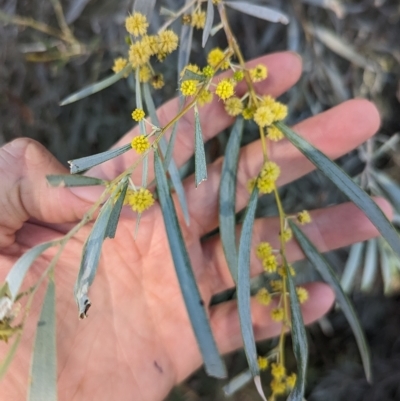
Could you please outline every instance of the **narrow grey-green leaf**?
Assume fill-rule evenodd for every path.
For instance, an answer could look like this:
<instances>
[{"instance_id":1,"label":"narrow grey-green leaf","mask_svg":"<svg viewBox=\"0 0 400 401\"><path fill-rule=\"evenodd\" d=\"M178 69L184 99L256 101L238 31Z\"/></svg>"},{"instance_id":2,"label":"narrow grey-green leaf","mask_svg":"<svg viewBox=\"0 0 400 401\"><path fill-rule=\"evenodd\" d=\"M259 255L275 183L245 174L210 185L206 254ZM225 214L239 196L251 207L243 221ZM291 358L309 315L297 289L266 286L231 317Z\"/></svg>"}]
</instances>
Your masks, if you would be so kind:
<instances>
[{"instance_id":1,"label":"narrow grey-green leaf","mask_svg":"<svg viewBox=\"0 0 400 401\"><path fill-rule=\"evenodd\" d=\"M336 295L336 299L351 327L357 342L363 364L366 377L370 383L372 379L371 363L369 348L360 324L353 306L351 302L341 287L338 279L334 271L325 259L319 252L298 226L289 220L290 226L301 248L306 256L323 278L333 289Z\"/></svg>"},{"instance_id":2,"label":"narrow grey-green leaf","mask_svg":"<svg viewBox=\"0 0 400 401\"><path fill-rule=\"evenodd\" d=\"M361 284L361 290L367 292L371 291L375 283L375 279L378 268L378 248L377 239L374 238L368 241L366 249L364 268Z\"/></svg>"},{"instance_id":3,"label":"narrow grey-green leaf","mask_svg":"<svg viewBox=\"0 0 400 401\"><path fill-rule=\"evenodd\" d=\"M353 181L339 166L284 124L280 122L275 124L295 147L299 149L317 168L321 171L352 201L361 209L375 226L396 253L400 256L400 238L395 229L382 211L365 191L364 191L357 185Z\"/></svg>"},{"instance_id":4,"label":"narrow grey-green leaf","mask_svg":"<svg viewBox=\"0 0 400 401\"><path fill-rule=\"evenodd\" d=\"M62 106L75 102L84 98L100 91L110 86L118 81L126 74L130 72L132 67L129 63L128 65L119 72L108 77L100 81L90 85L70 95L64 99L60 102L60 106Z\"/></svg>"},{"instance_id":5,"label":"narrow grey-green leaf","mask_svg":"<svg viewBox=\"0 0 400 401\"><path fill-rule=\"evenodd\" d=\"M288 401L303 401L308 359L308 342L300 305L299 302L294 281L291 275L286 260L285 263L285 267L287 278L288 288L290 299L291 323L291 327L293 350L297 364L297 377L295 386L288 397Z\"/></svg>"},{"instance_id":6,"label":"narrow grey-green leaf","mask_svg":"<svg viewBox=\"0 0 400 401\"><path fill-rule=\"evenodd\" d=\"M224 378L227 374L225 364L218 351L205 310L205 307L197 286L190 261L182 235L173 201L169 189L167 179L163 165L157 152L154 153L155 164L155 172L158 194L166 231L173 260L182 293L191 323L204 361L206 372L211 376L220 378Z\"/></svg>"},{"instance_id":7,"label":"narrow grey-green leaf","mask_svg":"<svg viewBox=\"0 0 400 401\"><path fill-rule=\"evenodd\" d=\"M398 213L400 211L400 189L399 185L386 174L384 173L380 173L371 169L371 174L377 181L383 193L389 200Z\"/></svg>"},{"instance_id":8,"label":"narrow grey-green leaf","mask_svg":"<svg viewBox=\"0 0 400 401\"><path fill-rule=\"evenodd\" d=\"M131 144L127 144L123 146L115 149L113 149L100 153L94 155L68 161L70 165L70 170L71 174L75 174L89 169L121 155L131 149Z\"/></svg>"},{"instance_id":9,"label":"narrow grey-green leaf","mask_svg":"<svg viewBox=\"0 0 400 401\"><path fill-rule=\"evenodd\" d=\"M179 171L174 161L172 158L170 163L169 163L167 168L173 185L178 197L179 202L187 225L191 224L190 223L190 218L187 204L186 197ZM152 122L154 125L159 126L159 122L156 111L153 99L152 98L149 85L146 83L143 88L144 99ZM167 149L167 145L165 137L162 137L160 143L159 143L162 153L166 158ZM172 141L172 137L170 140Z\"/></svg>"},{"instance_id":10,"label":"narrow grey-green leaf","mask_svg":"<svg viewBox=\"0 0 400 401\"><path fill-rule=\"evenodd\" d=\"M358 271L361 266L362 262L361 257L362 259L362 253L364 246L364 242L360 242L362 243L357 243L352 245L343 272L340 282L342 288L346 293L350 293L353 287L355 279L357 275Z\"/></svg>"},{"instance_id":11,"label":"narrow grey-green leaf","mask_svg":"<svg viewBox=\"0 0 400 401\"><path fill-rule=\"evenodd\" d=\"M195 169L195 184L197 188L201 183L207 179L207 166L204 145L201 126L200 121L199 114L197 109L195 109Z\"/></svg>"},{"instance_id":12,"label":"narrow grey-green leaf","mask_svg":"<svg viewBox=\"0 0 400 401\"><path fill-rule=\"evenodd\" d=\"M78 175L72 175L66 174L64 175L47 175L46 178L49 184L54 187L69 187L84 186L88 186L105 185L107 182L98 178Z\"/></svg>"},{"instance_id":13,"label":"narrow grey-green leaf","mask_svg":"<svg viewBox=\"0 0 400 401\"><path fill-rule=\"evenodd\" d=\"M180 74L184 67L188 64L192 46L193 26L187 25L182 24L180 38L179 42L177 74L178 73L177 81L179 81L180 77ZM192 12L192 7L187 10L188 15ZM185 4L188 4L192 2L192 0L186 0Z\"/></svg>"},{"instance_id":14,"label":"narrow grey-green leaf","mask_svg":"<svg viewBox=\"0 0 400 401\"><path fill-rule=\"evenodd\" d=\"M229 381L227 385L223 386L223 390L226 397L227 397L231 396L243 387L250 382L253 376L250 370L245 370L245 371L236 376L232 379Z\"/></svg>"},{"instance_id":15,"label":"narrow grey-green leaf","mask_svg":"<svg viewBox=\"0 0 400 401\"><path fill-rule=\"evenodd\" d=\"M50 279L47 288L39 320L37 324L36 335L33 351L31 368L30 373L30 384L28 392L28 401L57 401L57 365L56 336L55 285L53 279Z\"/></svg>"},{"instance_id":16,"label":"narrow grey-green leaf","mask_svg":"<svg viewBox=\"0 0 400 401\"><path fill-rule=\"evenodd\" d=\"M238 117L233 126L227 144L225 153L227 156L223 161L219 194L219 217L220 235L225 256L230 272L236 284L237 282L237 272L238 266L236 236L236 195L237 171L240 147L243 130L243 117Z\"/></svg>"},{"instance_id":17,"label":"narrow grey-green leaf","mask_svg":"<svg viewBox=\"0 0 400 401\"><path fill-rule=\"evenodd\" d=\"M74 291L75 298L78 306L80 319L87 316L87 312L91 304L87 294L89 289L95 277L97 270L101 254L101 251L107 228L113 208L113 202L111 197L103 206L89 235L83 248L83 253L77 280L75 284Z\"/></svg>"},{"instance_id":18,"label":"narrow grey-green leaf","mask_svg":"<svg viewBox=\"0 0 400 401\"><path fill-rule=\"evenodd\" d=\"M206 19L202 37L202 47L204 48L210 34L214 19L214 6L212 0L208 0L207 3Z\"/></svg>"},{"instance_id":19,"label":"narrow grey-green leaf","mask_svg":"<svg viewBox=\"0 0 400 401\"><path fill-rule=\"evenodd\" d=\"M284 13L280 11L266 6L262 6L254 4L248 2L236 1L225 1L224 4L229 7L244 13L267 21L274 22L279 22L283 24L288 24L289 20L288 16Z\"/></svg>"},{"instance_id":20,"label":"narrow grey-green leaf","mask_svg":"<svg viewBox=\"0 0 400 401\"><path fill-rule=\"evenodd\" d=\"M114 238L116 233L117 226L119 221L121 211L124 203L125 197L128 187L128 181L125 181L121 186L121 188L116 200L112 208L105 234L105 238Z\"/></svg>"},{"instance_id":21,"label":"narrow grey-green leaf","mask_svg":"<svg viewBox=\"0 0 400 401\"><path fill-rule=\"evenodd\" d=\"M27 272L36 259L45 251L52 246L56 245L58 241L51 241L37 245L26 252L18 259L9 272L4 281L8 284L8 290L12 301L14 301L17 296L25 276ZM3 317L5 316L0 316L0 321Z\"/></svg>"},{"instance_id":22,"label":"narrow grey-green leaf","mask_svg":"<svg viewBox=\"0 0 400 401\"><path fill-rule=\"evenodd\" d=\"M10 365L13 360L14 357L22 338L22 329L17 335L14 340L12 344L8 349L7 353L1 361L0 366L0 381L2 380Z\"/></svg>"},{"instance_id":23,"label":"narrow grey-green leaf","mask_svg":"<svg viewBox=\"0 0 400 401\"><path fill-rule=\"evenodd\" d=\"M251 244L253 228L257 203L258 189L256 186L252 193L247 207L245 213L239 242L238 257L237 300L241 331L244 345L244 349L251 373L254 378L259 376L259 370L255 340L251 316L252 316L251 310L250 275L250 264Z\"/></svg>"},{"instance_id":24,"label":"narrow grey-green leaf","mask_svg":"<svg viewBox=\"0 0 400 401\"><path fill-rule=\"evenodd\" d=\"M133 10L141 13L145 15L150 23L152 15L152 14L154 10L156 2L156 0L135 0L133 8Z\"/></svg>"}]
</instances>

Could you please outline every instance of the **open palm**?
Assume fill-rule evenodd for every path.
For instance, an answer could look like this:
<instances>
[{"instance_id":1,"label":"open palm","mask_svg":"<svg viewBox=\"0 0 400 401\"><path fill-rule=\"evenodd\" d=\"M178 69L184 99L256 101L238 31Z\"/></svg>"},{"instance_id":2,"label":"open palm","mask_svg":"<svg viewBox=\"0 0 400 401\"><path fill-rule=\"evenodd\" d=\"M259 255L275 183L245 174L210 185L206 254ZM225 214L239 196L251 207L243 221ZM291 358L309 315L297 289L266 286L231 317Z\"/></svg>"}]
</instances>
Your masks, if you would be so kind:
<instances>
[{"instance_id":1,"label":"open palm","mask_svg":"<svg viewBox=\"0 0 400 401\"><path fill-rule=\"evenodd\" d=\"M91 227L85 227L68 244L56 268L59 400L63 401L94 400L162 400L174 385L181 381L202 364L201 358L182 298L169 249L160 208L156 205L143 215L137 240L133 239L135 216L128 210L124 210L115 239L105 241L98 273L90 291L91 306L88 319L80 321L72 292L77 275L82 247ZM72 222L78 221L96 198L93 188L74 190L47 187L44 176L48 174L62 174L67 171L39 143L26 139L19 139L0 149L0 179L2 183L0 227L0 279L4 278L14 262L24 251L41 242L58 237L69 230ZM206 307L213 295L233 286L218 235L201 242L203 236L218 226L218 190L222 159L208 167L208 180L196 190L192 176L184 182L191 219L191 226L181 225L202 298ZM379 124L379 116L374 106L365 100L353 100L301 123L294 129L331 157L335 158L354 148L374 134ZM372 237L378 233L359 210L350 203L312 212L313 222L304 228L322 252ZM0 387L4 399L23 400L25 396L33 335L40 303L34 307L16 358ZM257 87L258 92L279 96L296 82L301 72L301 60L293 53L279 53L256 60L250 64L264 62L269 68L269 78ZM227 353L242 346L235 301L207 308L215 337L221 353ZM271 157L282 169L279 185L290 182L312 170L312 165L286 141L271 144ZM257 174L262 164L262 154L258 141L241 149L237 203L238 210L245 207L248 197L246 181ZM328 310L333 301L332 291L322 283L309 284L310 300L302 306L306 323L315 320ZM232 123L219 101L200 110L205 141L209 139ZM178 166L188 160L193 151L193 121L190 115L182 119L177 138L175 160ZM279 333L279 325L269 320L269 308L252 302L252 315L256 336L259 340ZM88 175L111 179L132 163L135 156L129 153L94 169ZM275 245L279 228L276 217L257 220L253 238L255 244L264 239ZM34 283L49 261L52 252L48 252L36 262L27 279L27 285ZM172 100L157 111L162 125L177 113L177 100ZM300 259L303 254L292 240L288 245L288 255L292 261ZM261 273L262 267L253 255L252 274ZM127 143L136 132L135 128L116 145ZM388 205L382 200L377 201L388 211ZM6 345L0 345L1 354Z\"/></svg>"}]
</instances>

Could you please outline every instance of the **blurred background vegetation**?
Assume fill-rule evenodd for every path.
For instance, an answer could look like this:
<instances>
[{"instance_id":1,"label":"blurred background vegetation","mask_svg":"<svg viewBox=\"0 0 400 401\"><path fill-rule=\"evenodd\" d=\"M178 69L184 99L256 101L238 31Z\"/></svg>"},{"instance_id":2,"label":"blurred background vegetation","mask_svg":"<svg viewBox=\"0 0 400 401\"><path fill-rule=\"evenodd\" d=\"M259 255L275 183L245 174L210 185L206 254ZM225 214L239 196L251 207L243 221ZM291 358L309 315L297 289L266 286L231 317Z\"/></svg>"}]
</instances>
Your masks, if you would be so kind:
<instances>
[{"instance_id":1,"label":"blurred background vegetation","mask_svg":"<svg viewBox=\"0 0 400 401\"><path fill-rule=\"evenodd\" d=\"M126 53L124 20L128 11L132 9L132 0L64 0L60 3L55 0L0 0L0 145L24 135L42 142L61 162L106 150L132 126L131 112L135 105L134 88L130 80L123 80L99 93L73 104L59 107L60 100L71 93L110 74L113 59ZM230 10L230 20L247 59L266 53L289 49L302 54L304 73L299 83L282 98L289 104L291 124L315 114L353 97L364 97L376 102L382 117L382 125L378 134L371 142L341 159L342 166L353 175L358 176L366 189L373 189L364 172L382 172L392 179L392 190L397 194L400 175L397 139L400 126L400 3L396 0L296 0L259 2L287 13L290 21L288 25L270 23ZM352 295L372 348L375 380L371 387L365 380L356 345L348 326L339 310L334 310L320 322L309 327L308 332L311 352L307 394L308 401L362 401L400 400L400 298L396 295L399 288L397 269L390 277L389 288L379 275L366 295L359 290L358 276L354 275L351 281ZM313 173L282 190L288 211L317 208L342 201L341 195L319 173ZM221 382L206 377L200 370L172 392L167 401L207 401L224 399ZM155 95L158 104L176 95L176 53L160 66L167 85ZM246 367L244 353L238 352L227 357L231 378ZM222 154L226 141L226 132L207 144L209 161ZM195 31L191 61L204 65L205 53L201 46L201 31ZM346 264L348 249L328 254L329 260L340 274ZM258 400L258 396L251 383L230 399L237 401ZM156 10L162 6L175 10L183 4L182 0L157 0ZM273 214L273 207L267 196L260 204L258 215ZM304 265L300 264L300 282L319 278ZM225 46L224 33L217 33L207 44L205 51L216 45ZM151 30L156 30L164 20L157 11L153 15ZM259 344L260 352L267 351L273 339ZM63 14L73 36L63 27ZM248 132L245 141L254 139L252 132ZM363 258L358 258L355 264L363 264ZM180 28L178 23L172 26L177 32ZM385 143L384 151L376 152ZM46 33L43 24L51 28ZM190 173L190 162L185 171Z\"/></svg>"}]
</instances>

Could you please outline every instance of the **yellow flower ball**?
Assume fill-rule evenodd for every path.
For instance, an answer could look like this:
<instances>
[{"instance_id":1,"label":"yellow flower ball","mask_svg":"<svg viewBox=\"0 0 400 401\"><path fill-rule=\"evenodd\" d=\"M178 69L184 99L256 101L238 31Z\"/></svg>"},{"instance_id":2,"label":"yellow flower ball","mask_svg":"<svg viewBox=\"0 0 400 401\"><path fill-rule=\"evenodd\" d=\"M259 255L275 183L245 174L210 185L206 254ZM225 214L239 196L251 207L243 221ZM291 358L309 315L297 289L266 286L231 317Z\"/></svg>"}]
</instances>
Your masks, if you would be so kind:
<instances>
[{"instance_id":1,"label":"yellow flower ball","mask_svg":"<svg viewBox=\"0 0 400 401\"><path fill-rule=\"evenodd\" d=\"M191 14L191 24L194 28L199 29L200 29L204 28L206 19L206 12L204 11L197 11Z\"/></svg>"},{"instance_id":2,"label":"yellow flower ball","mask_svg":"<svg viewBox=\"0 0 400 401\"><path fill-rule=\"evenodd\" d=\"M142 154L143 153L150 147L150 143L146 135L140 135L136 137L131 141L131 146L138 154Z\"/></svg>"},{"instance_id":3,"label":"yellow flower ball","mask_svg":"<svg viewBox=\"0 0 400 401\"><path fill-rule=\"evenodd\" d=\"M241 100L237 97L234 96L226 100L225 105L225 109L228 115L233 116L237 116L242 113L243 109L243 105Z\"/></svg>"},{"instance_id":4,"label":"yellow flower ball","mask_svg":"<svg viewBox=\"0 0 400 401\"><path fill-rule=\"evenodd\" d=\"M272 113L270 108L265 106L260 106L255 112L253 118L257 125L261 127L265 127L271 125L274 121L274 114Z\"/></svg>"},{"instance_id":5,"label":"yellow flower ball","mask_svg":"<svg viewBox=\"0 0 400 401\"><path fill-rule=\"evenodd\" d=\"M138 12L134 12L134 13L126 18L125 23L126 30L131 34L136 37L141 35L145 35L147 31L149 24L147 20L146 16Z\"/></svg>"},{"instance_id":6,"label":"yellow flower ball","mask_svg":"<svg viewBox=\"0 0 400 401\"><path fill-rule=\"evenodd\" d=\"M308 211L304 210L303 211L298 213L297 216L297 221L301 224L303 225L311 222L311 217Z\"/></svg>"},{"instance_id":7,"label":"yellow flower ball","mask_svg":"<svg viewBox=\"0 0 400 401\"><path fill-rule=\"evenodd\" d=\"M250 75L252 82L259 82L267 78L268 74L268 71L266 66L261 64L259 64L254 68L250 69Z\"/></svg>"},{"instance_id":8,"label":"yellow flower ball","mask_svg":"<svg viewBox=\"0 0 400 401\"><path fill-rule=\"evenodd\" d=\"M277 260L275 256L273 255L269 255L262 260L263 267L265 272L269 273L273 273L276 272L277 268Z\"/></svg>"},{"instance_id":9,"label":"yellow flower ball","mask_svg":"<svg viewBox=\"0 0 400 401\"><path fill-rule=\"evenodd\" d=\"M273 248L272 247L268 242L262 242L257 246L256 251L256 256L261 260L271 255L272 253Z\"/></svg>"},{"instance_id":10,"label":"yellow flower ball","mask_svg":"<svg viewBox=\"0 0 400 401\"><path fill-rule=\"evenodd\" d=\"M296 290L296 294L297 292L298 299L301 304L305 303L308 300L309 296L308 291L303 287L297 287Z\"/></svg>"},{"instance_id":11,"label":"yellow flower ball","mask_svg":"<svg viewBox=\"0 0 400 401\"><path fill-rule=\"evenodd\" d=\"M272 141L276 142L284 138L284 137L283 133L275 126L273 125L267 128L267 138L271 140Z\"/></svg>"},{"instance_id":12,"label":"yellow flower ball","mask_svg":"<svg viewBox=\"0 0 400 401\"><path fill-rule=\"evenodd\" d=\"M265 357L263 357L259 356L257 360L258 364L260 370L263 371L267 369L269 364L268 361L269 360Z\"/></svg>"},{"instance_id":13,"label":"yellow flower ball","mask_svg":"<svg viewBox=\"0 0 400 401\"><path fill-rule=\"evenodd\" d=\"M146 65L145 65L139 68L139 81L143 83L144 83L148 82L151 78L152 74L150 68Z\"/></svg>"},{"instance_id":14,"label":"yellow flower ball","mask_svg":"<svg viewBox=\"0 0 400 401\"><path fill-rule=\"evenodd\" d=\"M181 83L180 89L183 96L191 96L195 94L197 90L197 86L198 82L197 80L186 80Z\"/></svg>"},{"instance_id":15,"label":"yellow flower ball","mask_svg":"<svg viewBox=\"0 0 400 401\"><path fill-rule=\"evenodd\" d=\"M135 191L129 195L128 200L128 202L134 212L135 211L141 213L148 209L149 208L154 204L154 200L153 196L150 191L144 188L141 188L137 191Z\"/></svg>"},{"instance_id":16,"label":"yellow flower ball","mask_svg":"<svg viewBox=\"0 0 400 401\"><path fill-rule=\"evenodd\" d=\"M141 66L145 64L149 61L151 54L148 47L141 41L139 41L132 44L129 49L129 62L131 63L134 68Z\"/></svg>"},{"instance_id":17,"label":"yellow flower ball","mask_svg":"<svg viewBox=\"0 0 400 401\"><path fill-rule=\"evenodd\" d=\"M178 37L173 30L165 30L158 35L158 52L168 54L172 53L173 51L177 49L178 45Z\"/></svg>"},{"instance_id":18,"label":"yellow flower ball","mask_svg":"<svg viewBox=\"0 0 400 401\"><path fill-rule=\"evenodd\" d=\"M118 73L124 69L127 65L128 64L128 60L124 58L120 57L121 58L117 58L114 60L114 64L112 68L112 69L114 73ZM129 74L127 73L123 75L126 78Z\"/></svg>"},{"instance_id":19,"label":"yellow flower ball","mask_svg":"<svg viewBox=\"0 0 400 401\"><path fill-rule=\"evenodd\" d=\"M225 55L223 51L219 48L218 47L213 49L209 52L209 53L207 57L207 62L211 67L216 68L220 62L224 59ZM222 63L221 68L222 69L228 69L229 67L229 60L227 60Z\"/></svg>"},{"instance_id":20,"label":"yellow flower ball","mask_svg":"<svg viewBox=\"0 0 400 401\"><path fill-rule=\"evenodd\" d=\"M272 299L270 294L267 289L263 288L257 292L256 297L257 301L262 305L266 306L270 304L271 300Z\"/></svg>"},{"instance_id":21,"label":"yellow flower ball","mask_svg":"<svg viewBox=\"0 0 400 401\"><path fill-rule=\"evenodd\" d=\"M273 308L271 312L271 317L273 321L279 322L283 320L284 316L284 312L282 308ZM273 371L272 370L272 375L274 375Z\"/></svg>"},{"instance_id":22,"label":"yellow flower ball","mask_svg":"<svg viewBox=\"0 0 400 401\"><path fill-rule=\"evenodd\" d=\"M233 83L229 80L228 79L224 79L219 82L216 87L215 92L218 97L223 100L225 100L229 98L234 95L234 87Z\"/></svg>"},{"instance_id":23,"label":"yellow flower ball","mask_svg":"<svg viewBox=\"0 0 400 401\"><path fill-rule=\"evenodd\" d=\"M136 108L132 113L132 119L138 122L142 120L145 116L145 112L141 109Z\"/></svg>"},{"instance_id":24,"label":"yellow flower ball","mask_svg":"<svg viewBox=\"0 0 400 401\"><path fill-rule=\"evenodd\" d=\"M200 106L204 106L204 105L212 102L213 98L213 93L206 89L204 89L200 91L200 92L197 99L198 103Z\"/></svg>"}]
</instances>

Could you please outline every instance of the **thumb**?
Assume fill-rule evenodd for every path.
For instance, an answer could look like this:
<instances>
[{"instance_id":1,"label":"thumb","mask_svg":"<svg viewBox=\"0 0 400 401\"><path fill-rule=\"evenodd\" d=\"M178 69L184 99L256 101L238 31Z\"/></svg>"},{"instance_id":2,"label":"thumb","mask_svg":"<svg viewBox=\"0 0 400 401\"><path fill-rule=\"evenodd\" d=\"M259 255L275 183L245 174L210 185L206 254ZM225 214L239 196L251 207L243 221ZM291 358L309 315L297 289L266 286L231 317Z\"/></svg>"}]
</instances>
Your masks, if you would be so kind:
<instances>
[{"instance_id":1,"label":"thumb","mask_svg":"<svg viewBox=\"0 0 400 401\"><path fill-rule=\"evenodd\" d=\"M10 246L15 241L15 232L20 229L25 221L32 217L40 221L48 223L65 223L80 220L90 204L72 193L69 188L54 188L49 186L46 180L46 174L67 174L68 170L57 161L54 156L36 141L26 138L20 138L0 148L0 180L1 184L0 203L0 247Z\"/></svg>"}]
</instances>

